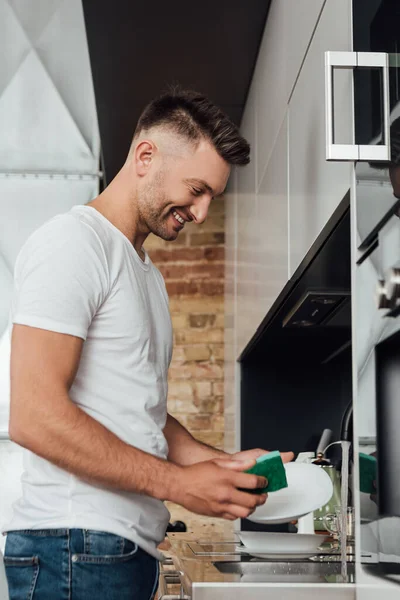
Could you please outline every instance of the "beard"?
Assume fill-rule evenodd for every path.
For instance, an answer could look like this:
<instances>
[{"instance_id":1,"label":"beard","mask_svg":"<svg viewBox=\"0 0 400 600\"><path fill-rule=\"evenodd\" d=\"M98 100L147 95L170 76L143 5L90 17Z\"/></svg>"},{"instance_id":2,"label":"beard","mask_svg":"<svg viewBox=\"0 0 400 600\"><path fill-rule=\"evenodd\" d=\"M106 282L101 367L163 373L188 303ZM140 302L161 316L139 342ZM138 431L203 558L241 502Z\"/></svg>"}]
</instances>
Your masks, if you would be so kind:
<instances>
[{"instance_id":1,"label":"beard","mask_svg":"<svg viewBox=\"0 0 400 600\"><path fill-rule=\"evenodd\" d=\"M142 189L138 202L140 221L150 232L166 241L170 241L176 239L179 232L174 230L171 226L171 210L173 205L172 201L167 198L164 188L164 173L160 170L155 176L153 180Z\"/></svg>"}]
</instances>

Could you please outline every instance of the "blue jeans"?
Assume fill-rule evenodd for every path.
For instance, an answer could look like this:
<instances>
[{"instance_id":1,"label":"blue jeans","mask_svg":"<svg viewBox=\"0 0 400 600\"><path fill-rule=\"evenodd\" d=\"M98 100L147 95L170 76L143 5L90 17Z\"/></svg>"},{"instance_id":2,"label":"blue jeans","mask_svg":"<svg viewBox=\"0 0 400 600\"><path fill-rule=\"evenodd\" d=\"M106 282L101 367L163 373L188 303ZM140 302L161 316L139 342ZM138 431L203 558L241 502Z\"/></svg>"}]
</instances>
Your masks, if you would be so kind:
<instances>
[{"instance_id":1,"label":"blue jeans","mask_svg":"<svg viewBox=\"0 0 400 600\"><path fill-rule=\"evenodd\" d=\"M52 529L48 530L11 531L7 534L4 561L9 589L10 600L149 600L153 598L158 585L159 566L157 559L145 552L134 543L116 535L92 530L70 529Z\"/></svg>"}]
</instances>

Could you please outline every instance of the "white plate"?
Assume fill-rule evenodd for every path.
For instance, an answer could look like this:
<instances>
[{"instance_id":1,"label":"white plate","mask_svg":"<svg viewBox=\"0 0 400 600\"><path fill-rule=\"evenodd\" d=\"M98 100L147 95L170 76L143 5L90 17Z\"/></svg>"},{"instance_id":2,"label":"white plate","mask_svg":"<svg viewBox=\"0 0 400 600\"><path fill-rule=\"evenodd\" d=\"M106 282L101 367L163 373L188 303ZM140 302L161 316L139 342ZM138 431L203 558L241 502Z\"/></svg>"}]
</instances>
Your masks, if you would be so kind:
<instances>
[{"instance_id":1,"label":"white plate","mask_svg":"<svg viewBox=\"0 0 400 600\"><path fill-rule=\"evenodd\" d=\"M293 462L284 465L286 472L288 487L278 491L270 493L265 504L258 507L248 519L255 522L279 524L296 520L315 510L320 508L329 502L333 493L333 487L332 482L328 475L317 465Z\"/></svg>"},{"instance_id":2,"label":"white plate","mask_svg":"<svg viewBox=\"0 0 400 600\"><path fill-rule=\"evenodd\" d=\"M267 559L271 559L279 561L290 559L298 559L309 558L319 553L317 552L309 552L291 553L287 552L277 553L262 553L253 551L246 548L241 547L236 549L253 557Z\"/></svg>"},{"instance_id":3,"label":"white plate","mask_svg":"<svg viewBox=\"0 0 400 600\"><path fill-rule=\"evenodd\" d=\"M324 541L326 536L317 534L282 533L268 532L243 532L237 533L246 551L271 554L276 554L287 553L291 554L298 553L315 553Z\"/></svg>"}]
</instances>

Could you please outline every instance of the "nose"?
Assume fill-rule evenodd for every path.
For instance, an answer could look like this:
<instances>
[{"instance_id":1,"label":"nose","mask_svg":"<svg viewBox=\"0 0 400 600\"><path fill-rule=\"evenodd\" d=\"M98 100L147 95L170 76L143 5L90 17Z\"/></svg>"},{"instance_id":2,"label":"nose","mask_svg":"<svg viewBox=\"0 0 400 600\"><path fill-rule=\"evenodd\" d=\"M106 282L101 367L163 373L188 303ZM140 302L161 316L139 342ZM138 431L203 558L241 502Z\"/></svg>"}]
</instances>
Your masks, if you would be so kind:
<instances>
[{"instance_id":1,"label":"nose","mask_svg":"<svg viewBox=\"0 0 400 600\"><path fill-rule=\"evenodd\" d=\"M212 199L210 195L205 194L200 197L196 199L192 205L191 205L189 210L193 219L196 223L200 224L204 222L207 216L210 203Z\"/></svg>"}]
</instances>

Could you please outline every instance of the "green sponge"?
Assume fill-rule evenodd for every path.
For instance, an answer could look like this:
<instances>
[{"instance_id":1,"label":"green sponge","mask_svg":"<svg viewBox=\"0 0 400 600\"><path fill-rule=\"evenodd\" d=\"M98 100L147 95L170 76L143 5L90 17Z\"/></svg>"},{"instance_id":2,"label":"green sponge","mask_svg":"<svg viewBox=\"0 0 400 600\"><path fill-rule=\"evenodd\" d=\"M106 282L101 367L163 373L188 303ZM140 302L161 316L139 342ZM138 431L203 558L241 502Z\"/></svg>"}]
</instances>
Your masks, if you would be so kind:
<instances>
[{"instance_id":1,"label":"green sponge","mask_svg":"<svg viewBox=\"0 0 400 600\"><path fill-rule=\"evenodd\" d=\"M372 494L377 493L373 483L377 478L377 462L376 457L359 452L359 465L360 487L360 491L365 493Z\"/></svg>"},{"instance_id":2,"label":"green sponge","mask_svg":"<svg viewBox=\"0 0 400 600\"><path fill-rule=\"evenodd\" d=\"M247 489L245 491L259 494L268 492L268 493L277 491L284 488L288 487L284 465L279 451L273 451L257 458L255 465L244 472L264 477L268 480L268 484L266 488Z\"/></svg>"}]
</instances>

